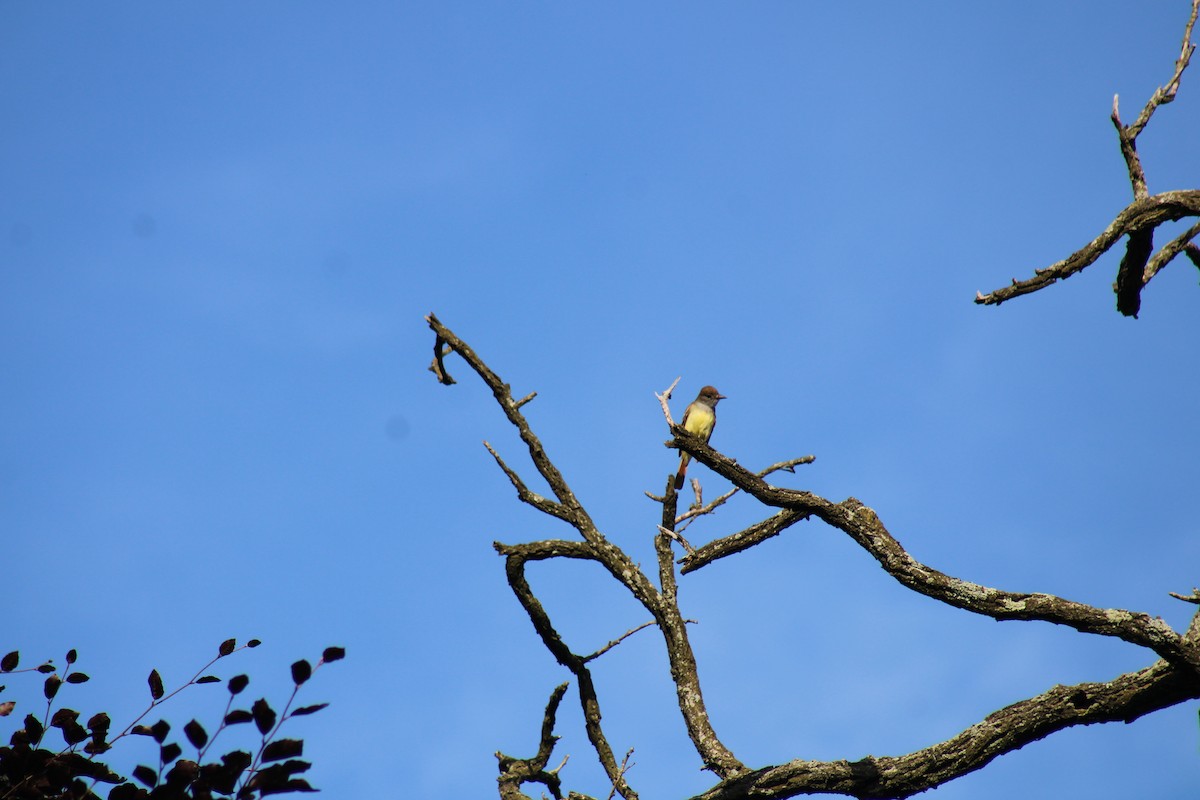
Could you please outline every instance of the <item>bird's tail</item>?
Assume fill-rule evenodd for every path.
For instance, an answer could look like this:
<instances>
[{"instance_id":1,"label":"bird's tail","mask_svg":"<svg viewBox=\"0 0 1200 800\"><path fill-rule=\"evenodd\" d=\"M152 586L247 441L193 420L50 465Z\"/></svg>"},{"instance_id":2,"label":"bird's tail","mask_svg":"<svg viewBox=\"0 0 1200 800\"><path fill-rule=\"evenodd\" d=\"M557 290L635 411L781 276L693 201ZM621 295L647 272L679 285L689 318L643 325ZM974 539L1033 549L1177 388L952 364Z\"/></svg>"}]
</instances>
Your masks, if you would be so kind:
<instances>
[{"instance_id":1,"label":"bird's tail","mask_svg":"<svg viewBox=\"0 0 1200 800\"><path fill-rule=\"evenodd\" d=\"M684 484L687 465L691 457L686 453L682 453L680 463L676 477L674 486L677 491L681 489Z\"/></svg>"}]
</instances>

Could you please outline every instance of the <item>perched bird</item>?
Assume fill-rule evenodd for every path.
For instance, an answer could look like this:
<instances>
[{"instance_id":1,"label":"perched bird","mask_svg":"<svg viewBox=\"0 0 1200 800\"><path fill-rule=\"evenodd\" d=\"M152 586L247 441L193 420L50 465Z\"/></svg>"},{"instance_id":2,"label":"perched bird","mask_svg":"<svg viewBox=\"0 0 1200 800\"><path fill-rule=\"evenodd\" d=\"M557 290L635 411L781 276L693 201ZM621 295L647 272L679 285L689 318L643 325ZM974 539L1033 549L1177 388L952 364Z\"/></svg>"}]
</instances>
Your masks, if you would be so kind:
<instances>
[{"instance_id":1,"label":"perched bird","mask_svg":"<svg viewBox=\"0 0 1200 800\"><path fill-rule=\"evenodd\" d=\"M716 420L715 409L720 399L725 399L714 386L709 385L703 387L696 399L686 408L680 425L688 432L702 438L706 443L711 436ZM683 451L675 482L675 490L681 489L684 484L686 469L691 457Z\"/></svg>"}]
</instances>

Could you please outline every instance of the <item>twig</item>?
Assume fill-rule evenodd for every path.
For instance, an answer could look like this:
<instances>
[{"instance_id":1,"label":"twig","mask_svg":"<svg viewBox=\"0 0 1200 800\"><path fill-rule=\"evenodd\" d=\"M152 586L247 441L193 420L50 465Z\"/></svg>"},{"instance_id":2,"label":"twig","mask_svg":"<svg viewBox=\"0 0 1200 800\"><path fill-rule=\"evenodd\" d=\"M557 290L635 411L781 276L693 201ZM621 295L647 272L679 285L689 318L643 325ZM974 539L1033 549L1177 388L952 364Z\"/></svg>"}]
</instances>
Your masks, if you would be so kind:
<instances>
[{"instance_id":1,"label":"twig","mask_svg":"<svg viewBox=\"0 0 1200 800\"><path fill-rule=\"evenodd\" d=\"M569 511L560 503L556 503L528 489L517 473L510 468L488 442L484 441L484 446L496 461L517 491L518 497L521 501L547 514L570 522L571 518Z\"/></svg>"},{"instance_id":2,"label":"twig","mask_svg":"<svg viewBox=\"0 0 1200 800\"><path fill-rule=\"evenodd\" d=\"M443 385L452 385L456 383L446 370L444 364L444 358L453 350L439 334L435 337L434 352L434 358L429 369ZM431 313L426 319L436 322L436 317Z\"/></svg>"},{"instance_id":3,"label":"twig","mask_svg":"<svg viewBox=\"0 0 1200 800\"><path fill-rule=\"evenodd\" d=\"M675 424L671 415L668 403L671 398L673 392L680 380L682 376L678 376L664 392L660 393L655 393L655 397L660 401L664 416L669 426L673 426Z\"/></svg>"},{"instance_id":4,"label":"twig","mask_svg":"<svg viewBox=\"0 0 1200 800\"><path fill-rule=\"evenodd\" d=\"M1186 595L1180 594L1173 592L1168 592L1169 596L1182 601L1195 604L1200 605L1200 588L1194 588L1191 595Z\"/></svg>"},{"instance_id":5,"label":"twig","mask_svg":"<svg viewBox=\"0 0 1200 800\"><path fill-rule=\"evenodd\" d=\"M686 552L690 554L695 552L695 548L685 539L679 531L669 529L659 524L658 531L676 541L684 548Z\"/></svg>"},{"instance_id":6,"label":"twig","mask_svg":"<svg viewBox=\"0 0 1200 800\"><path fill-rule=\"evenodd\" d=\"M585 663L592 661L610 650L634 634L642 630L655 624L653 619L627 631L616 639L612 640L595 652L582 658Z\"/></svg>"},{"instance_id":7,"label":"twig","mask_svg":"<svg viewBox=\"0 0 1200 800\"><path fill-rule=\"evenodd\" d=\"M677 524L693 518L711 513L739 492L740 488L736 486L706 505L696 505L675 519ZM754 474L760 477L764 477L777 471L785 471L795 474L794 466L812 463L816 460L814 455L808 455L798 458L776 463Z\"/></svg>"},{"instance_id":8,"label":"twig","mask_svg":"<svg viewBox=\"0 0 1200 800\"><path fill-rule=\"evenodd\" d=\"M1163 247L1149 261L1145 267L1142 279L1142 285L1146 284L1165 266L1181 252L1200 252L1192 241L1200 232L1200 221ZM1196 266L1200 266L1199 261Z\"/></svg>"},{"instance_id":9,"label":"twig","mask_svg":"<svg viewBox=\"0 0 1200 800\"><path fill-rule=\"evenodd\" d=\"M634 748L630 748L626 753L621 764L621 775L624 776L631 767L636 765L630 763L630 759L634 751ZM611 800L615 795L618 787L614 784L608 796L607 800Z\"/></svg>"}]
</instances>

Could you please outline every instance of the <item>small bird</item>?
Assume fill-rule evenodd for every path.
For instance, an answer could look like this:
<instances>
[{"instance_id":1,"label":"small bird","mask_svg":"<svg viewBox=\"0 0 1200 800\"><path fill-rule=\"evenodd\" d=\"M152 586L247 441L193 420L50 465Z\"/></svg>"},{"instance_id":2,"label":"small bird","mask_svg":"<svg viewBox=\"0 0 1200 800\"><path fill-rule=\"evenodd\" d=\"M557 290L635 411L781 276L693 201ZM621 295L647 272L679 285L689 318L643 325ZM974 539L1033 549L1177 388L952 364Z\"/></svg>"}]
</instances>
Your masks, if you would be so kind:
<instances>
[{"instance_id":1,"label":"small bird","mask_svg":"<svg viewBox=\"0 0 1200 800\"><path fill-rule=\"evenodd\" d=\"M686 408L680 425L688 432L701 438L706 442L710 439L716 420L715 408L720 400L726 398L714 387L709 385L703 387L696 399ZM686 469L691 457L688 453L682 452L674 489L680 490L684 484Z\"/></svg>"}]
</instances>

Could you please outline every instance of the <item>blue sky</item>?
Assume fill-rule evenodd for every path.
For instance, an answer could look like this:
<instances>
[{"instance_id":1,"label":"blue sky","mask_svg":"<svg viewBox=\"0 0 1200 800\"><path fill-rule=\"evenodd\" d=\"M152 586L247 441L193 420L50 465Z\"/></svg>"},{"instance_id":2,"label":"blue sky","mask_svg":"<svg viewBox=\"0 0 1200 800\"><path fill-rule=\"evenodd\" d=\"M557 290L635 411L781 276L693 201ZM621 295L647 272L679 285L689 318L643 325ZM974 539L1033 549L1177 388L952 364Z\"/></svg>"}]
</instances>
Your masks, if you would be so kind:
<instances>
[{"instance_id":1,"label":"blue sky","mask_svg":"<svg viewBox=\"0 0 1200 800\"><path fill-rule=\"evenodd\" d=\"M457 387L440 387L426 370L433 341L421 317L433 310L522 394L540 392L527 414L572 487L610 538L650 565L657 510L642 492L660 491L675 462L654 394L682 375L675 412L706 382L728 394L712 444L750 467L811 453L817 461L781 483L869 504L917 559L969 581L1157 614L1182 629L1190 608L1167 595L1199 584L1200 534L1194 514L1200 287L1189 263L1175 262L1145 291L1140 321L1119 317L1111 291L1117 254L1064 284L995 309L974 306L972 297L1063 257L1098 234L1131 195L1108 113L1117 92L1127 121L1170 75L1188 9L1185 1L975 4L292 3L5 3L0 10L0 154L6 191L0 194L0 522L10 613L3 644L31 663L76 648L92 681L63 695L66 705L131 720L148 700L143 676L156 666L170 684L187 679L228 636L265 642L213 671L253 675L249 695L286 699L288 663L338 643L349 657L317 675L302 698L332 707L295 725L324 796L493 797L496 750L531 755L546 696L566 675L542 648L507 586L490 544L571 535L566 528L521 506L480 442L485 439L532 479L521 445L484 388L453 358ZM715 728L746 764L900 754L951 736L994 710L1060 683L1109 679L1152 662L1146 651L1043 624L994 623L904 591L843 536L814 522L681 581ZM1200 734L1194 702L1131 724L1065 731L927 795L942 800L1042 796L1191 798L1200 779ZM594 669L614 750L636 749L629 781L645 797L685 797L710 785L686 739L656 633L646 630L605 656ZM543 564L530 574L573 649L586 653L644 620L644 613L584 564ZM1190 74L1139 141L1152 192L1197 186L1200 73ZM606 796L571 693L559 719L567 787ZM162 716L211 722L224 704L220 687L195 687ZM691 528L693 543L727 534L763 513L744 501ZM695 466L710 496L724 484Z\"/></svg>"}]
</instances>

